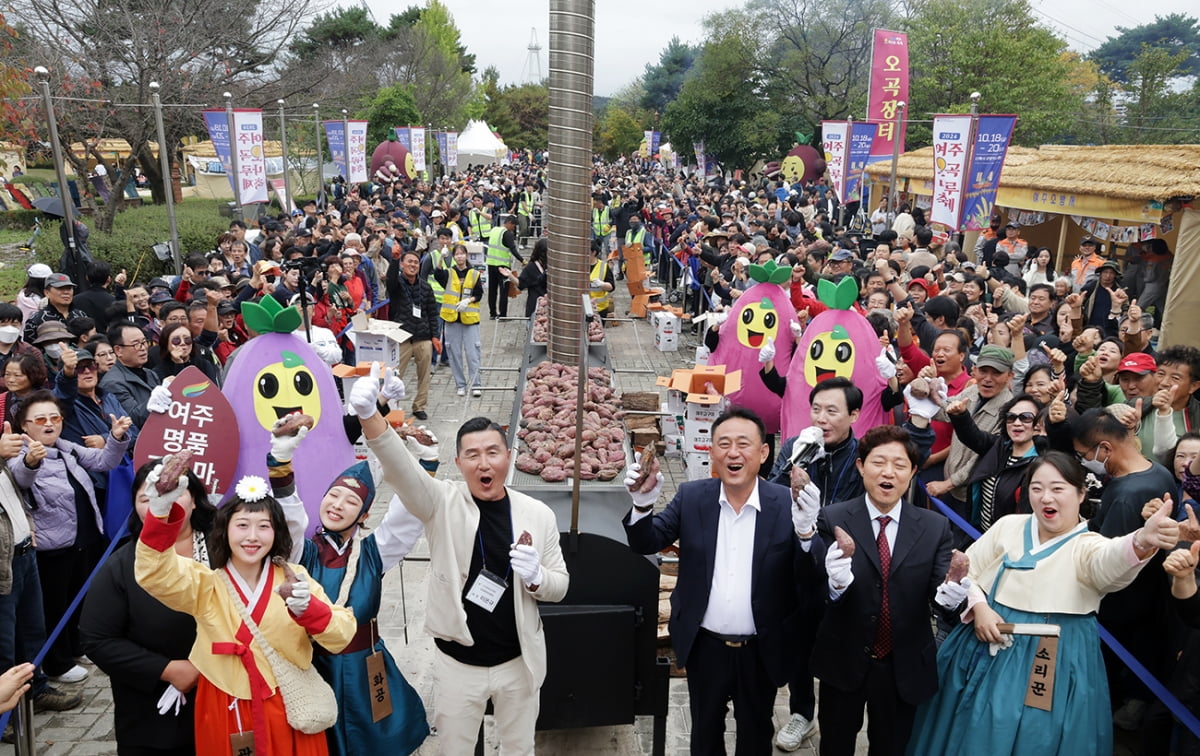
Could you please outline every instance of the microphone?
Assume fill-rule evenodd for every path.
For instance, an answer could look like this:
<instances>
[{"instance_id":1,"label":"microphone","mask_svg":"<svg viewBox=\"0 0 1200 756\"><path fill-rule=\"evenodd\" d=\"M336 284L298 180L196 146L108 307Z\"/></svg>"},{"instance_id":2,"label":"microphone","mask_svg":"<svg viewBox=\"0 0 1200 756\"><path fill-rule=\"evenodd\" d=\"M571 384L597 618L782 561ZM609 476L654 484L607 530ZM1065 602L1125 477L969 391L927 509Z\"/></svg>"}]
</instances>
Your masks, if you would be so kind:
<instances>
[{"instance_id":1,"label":"microphone","mask_svg":"<svg viewBox=\"0 0 1200 756\"><path fill-rule=\"evenodd\" d=\"M807 467L820 455L824 453L823 442L823 431L814 425L802 430L795 441L792 453L789 459L789 465L794 466Z\"/></svg>"}]
</instances>

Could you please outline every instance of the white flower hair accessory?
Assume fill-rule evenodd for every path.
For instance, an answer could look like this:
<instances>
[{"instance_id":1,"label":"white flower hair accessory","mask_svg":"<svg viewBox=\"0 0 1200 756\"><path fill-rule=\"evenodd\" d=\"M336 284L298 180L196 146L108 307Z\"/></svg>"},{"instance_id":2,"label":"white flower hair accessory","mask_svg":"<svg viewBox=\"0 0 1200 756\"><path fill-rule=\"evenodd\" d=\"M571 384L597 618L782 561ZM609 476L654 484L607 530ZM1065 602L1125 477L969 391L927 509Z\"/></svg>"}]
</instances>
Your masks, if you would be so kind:
<instances>
[{"instance_id":1,"label":"white flower hair accessory","mask_svg":"<svg viewBox=\"0 0 1200 756\"><path fill-rule=\"evenodd\" d=\"M266 481L261 477L253 475L243 476L237 484L235 488L235 494L244 501L251 502L255 502L263 500L268 495L268 486Z\"/></svg>"}]
</instances>

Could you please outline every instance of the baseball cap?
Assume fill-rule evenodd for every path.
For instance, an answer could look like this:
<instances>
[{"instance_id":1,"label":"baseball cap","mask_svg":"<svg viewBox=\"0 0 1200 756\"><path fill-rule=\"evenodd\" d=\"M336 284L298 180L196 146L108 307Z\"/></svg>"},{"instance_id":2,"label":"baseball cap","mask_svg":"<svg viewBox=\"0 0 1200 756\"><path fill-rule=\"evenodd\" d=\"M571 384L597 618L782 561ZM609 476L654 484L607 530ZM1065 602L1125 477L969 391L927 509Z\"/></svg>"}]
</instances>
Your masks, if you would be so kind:
<instances>
[{"instance_id":1,"label":"baseball cap","mask_svg":"<svg viewBox=\"0 0 1200 756\"><path fill-rule=\"evenodd\" d=\"M1014 360L1014 353L1007 348L995 345L987 345L981 349L975 363L976 367L989 367L1002 372L1012 371Z\"/></svg>"},{"instance_id":2,"label":"baseball cap","mask_svg":"<svg viewBox=\"0 0 1200 756\"><path fill-rule=\"evenodd\" d=\"M1022 227L1022 223L1015 221L1011 221L1005 225L1006 228L1019 229Z\"/></svg>"},{"instance_id":3,"label":"baseball cap","mask_svg":"<svg viewBox=\"0 0 1200 756\"><path fill-rule=\"evenodd\" d=\"M163 291L157 291L150 295L149 302L151 304L160 304L171 301L174 299L169 292Z\"/></svg>"},{"instance_id":4,"label":"baseball cap","mask_svg":"<svg viewBox=\"0 0 1200 756\"><path fill-rule=\"evenodd\" d=\"M170 285L163 277L157 277L150 280L148 284L149 289L161 288L166 289L170 289Z\"/></svg>"},{"instance_id":5,"label":"baseball cap","mask_svg":"<svg viewBox=\"0 0 1200 756\"><path fill-rule=\"evenodd\" d=\"M66 274L58 273L54 273L47 276L45 280L45 288L55 288L74 287L75 285L71 279Z\"/></svg>"},{"instance_id":6,"label":"baseball cap","mask_svg":"<svg viewBox=\"0 0 1200 756\"><path fill-rule=\"evenodd\" d=\"M238 311L238 306L229 300L221 300L218 304L217 309L218 315L223 315L236 314Z\"/></svg>"},{"instance_id":7,"label":"baseball cap","mask_svg":"<svg viewBox=\"0 0 1200 756\"><path fill-rule=\"evenodd\" d=\"M231 287L231 283L227 277L218 275L210 278L209 282L222 289Z\"/></svg>"},{"instance_id":8,"label":"baseball cap","mask_svg":"<svg viewBox=\"0 0 1200 756\"><path fill-rule=\"evenodd\" d=\"M254 264L254 271L260 275L282 275L282 272L277 263L269 260L260 260Z\"/></svg>"},{"instance_id":9,"label":"baseball cap","mask_svg":"<svg viewBox=\"0 0 1200 756\"><path fill-rule=\"evenodd\" d=\"M1080 242L1080 246L1088 246L1097 247L1097 248L1101 246L1100 242L1094 236L1088 235L1083 238Z\"/></svg>"},{"instance_id":10,"label":"baseball cap","mask_svg":"<svg viewBox=\"0 0 1200 756\"><path fill-rule=\"evenodd\" d=\"M1157 366L1155 358L1148 354L1141 352L1135 352L1124 356L1118 365L1117 372L1128 372L1140 375L1145 375L1157 371Z\"/></svg>"},{"instance_id":11,"label":"baseball cap","mask_svg":"<svg viewBox=\"0 0 1200 756\"><path fill-rule=\"evenodd\" d=\"M95 360L94 354L89 349L78 347L74 347L74 351L78 362L91 361Z\"/></svg>"},{"instance_id":12,"label":"baseball cap","mask_svg":"<svg viewBox=\"0 0 1200 756\"><path fill-rule=\"evenodd\" d=\"M832 254L828 260L836 262L850 261L855 259L854 255L850 250L844 249L839 249Z\"/></svg>"},{"instance_id":13,"label":"baseball cap","mask_svg":"<svg viewBox=\"0 0 1200 756\"><path fill-rule=\"evenodd\" d=\"M43 279L47 278L53 274L53 272L49 265L42 263L33 263L27 270L28 277L33 278L39 278Z\"/></svg>"}]
</instances>

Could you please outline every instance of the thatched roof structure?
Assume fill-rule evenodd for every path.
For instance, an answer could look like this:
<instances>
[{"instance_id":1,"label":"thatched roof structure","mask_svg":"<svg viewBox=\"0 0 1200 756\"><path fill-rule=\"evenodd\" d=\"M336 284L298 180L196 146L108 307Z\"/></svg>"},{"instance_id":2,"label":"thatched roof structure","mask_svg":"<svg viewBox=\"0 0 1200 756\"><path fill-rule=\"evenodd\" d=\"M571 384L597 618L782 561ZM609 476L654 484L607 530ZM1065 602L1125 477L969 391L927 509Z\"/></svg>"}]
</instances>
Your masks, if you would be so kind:
<instances>
[{"instance_id":1,"label":"thatched roof structure","mask_svg":"<svg viewBox=\"0 0 1200 756\"><path fill-rule=\"evenodd\" d=\"M217 155L216 150L211 140L204 140L183 147L183 155L192 157L216 159ZM264 140L263 144L265 157L277 158L282 156L281 142L277 140Z\"/></svg>"},{"instance_id":2,"label":"thatched roof structure","mask_svg":"<svg viewBox=\"0 0 1200 756\"><path fill-rule=\"evenodd\" d=\"M1011 147L1007 154L1001 179L1001 187L1037 189L1041 191L1086 195L1150 202L1168 200L1172 198L1200 196L1200 145L1121 145L1097 146L1045 145L1038 149ZM933 147L902 153L897 164L898 177L919 181L933 181ZM867 166L867 173L875 179L887 181L891 171L891 161L884 160Z\"/></svg>"}]
</instances>

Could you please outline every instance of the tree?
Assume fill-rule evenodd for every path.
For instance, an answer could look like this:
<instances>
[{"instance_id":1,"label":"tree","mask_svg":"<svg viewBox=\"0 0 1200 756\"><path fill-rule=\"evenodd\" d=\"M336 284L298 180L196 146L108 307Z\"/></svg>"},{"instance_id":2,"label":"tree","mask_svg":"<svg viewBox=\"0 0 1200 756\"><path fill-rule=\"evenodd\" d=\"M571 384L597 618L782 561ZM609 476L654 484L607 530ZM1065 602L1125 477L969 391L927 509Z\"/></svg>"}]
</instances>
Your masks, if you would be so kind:
<instances>
[{"instance_id":1,"label":"tree","mask_svg":"<svg viewBox=\"0 0 1200 756\"><path fill-rule=\"evenodd\" d=\"M1015 144L1034 146L1046 143L1067 132L1082 110L1083 96L1071 88L1071 64L1063 56L1067 43L1038 23L1027 0L921 0L904 24L908 34L911 73L908 117L916 121L927 119L934 113L968 113L971 91L981 92L981 112L1019 114L1019 118L1013 140ZM927 123L909 123L907 143L909 149L931 143L931 129ZM983 24L980 19L1005 19L1001 25Z\"/></svg>"},{"instance_id":2,"label":"tree","mask_svg":"<svg viewBox=\"0 0 1200 756\"><path fill-rule=\"evenodd\" d=\"M1193 17L1176 13L1164 17L1156 16L1153 22L1129 28L1116 27L1117 34L1110 37L1090 54L1090 58L1098 63L1101 70L1114 81L1124 84L1130 83L1137 74L1133 69L1134 63L1143 53L1145 47L1165 49L1171 54L1183 54L1183 59L1174 76L1180 77L1200 74L1200 21Z\"/></svg>"},{"instance_id":3,"label":"tree","mask_svg":"<svg viewBox=\"0 0 1200 756\"><path fill-rule=\"evenodd\" d=\"M1133 130L1130 141L1143 142L1174 142L1166 130L1184 125L1177 118L1179 110L1175 103L1184 97L1170 91L1169 83L1188 62L1189 52L1183 49L1173 53L1167 48L1146 45L1126 70L1133 99L1127 111L1129 124ZM1154 131L1147 137L1147 127L1153 127Z\"/></svg>"},{"instance_id":4,"label":"tree","mask_svg":"<svg viewBox=\"0 0 1200 756\"><path fill-rule=\"evenodd\" d=\"M623 155L628 155L636 151L644 136L644 130L632 112L622 107L610 105L599 125L599 138L594 149L604 154L607 159L614 160Z\"/></svg>"},{"instance_id":5,"label":"tree","mask_svg":"<svg viewBox=\"0 0 1200 756\"><path fill-rule=\"evenodd\" d=\"M661 113L678 94L686 77L692 69L699 51L697 47L683 43L674 35L661 53L657 64L647 64L642 79L644 91L640 104L646 109Z\"/></svg>"},{"instance_id":6,"label":"tree","mask_svg":"<svg viewBox=\"0 0 1200 756\"><path fill-rule=\"evenodd\" d=\"M487 123L500 134L510 149L523 149L542 150L548 146L549 115L549 93L546 84L525 84L517 86L510 86L501 91L494 110L489 108ZM493 113L501 117L492 119Z\"/></svg>"},{"instance_id":7,"label":"tree","mask_svg":"<svg viewBox=\"0 0 1200 756\"><path fill-rule=\"evenodd\" d=\"M368 148L387 140L394 133L393 128L399 126L422 124L421 117L412 95L405 85L397 84L379 91L368 106L363 116L368 122Z\"/></svg>"},{"instance_id":8,"label":"tree","mask_svg":"<svg viewBox=\"0 0 1200 756\"><path fill-rule=\"evenodd\" d=\"M0 139L21 143L30 142L35 134L30 108L18 105L19 98L31 92L31 87L21 66L12 60L14 43L18 36L18 32L8 25L4 16L0 13ZM11 171L11 166L0 165L0 171L7 173Z\"/></svg>"}]
</instances>

